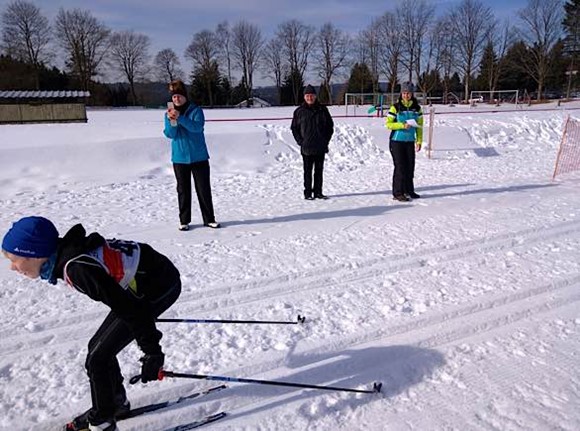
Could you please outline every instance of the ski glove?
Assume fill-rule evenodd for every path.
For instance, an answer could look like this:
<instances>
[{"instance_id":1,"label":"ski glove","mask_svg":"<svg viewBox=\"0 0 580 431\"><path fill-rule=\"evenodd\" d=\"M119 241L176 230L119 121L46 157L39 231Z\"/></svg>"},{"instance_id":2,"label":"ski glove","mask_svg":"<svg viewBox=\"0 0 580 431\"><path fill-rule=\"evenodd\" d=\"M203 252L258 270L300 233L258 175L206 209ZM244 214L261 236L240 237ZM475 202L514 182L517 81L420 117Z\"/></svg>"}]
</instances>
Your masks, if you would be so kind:
<instances>
[{"instance_id":1,"label":"ski glove","mask_svg":"<svg viewBox=\"0 0 580 431\"><path fill-rule=\"evenodd\" d=\"M158 354L147 354L140 359L142 363L141 374L141 382L146 383L150 381L154 381L159 379L159 372L162 368L164 363L164 353Z\"/></svg>"}]
</instances>

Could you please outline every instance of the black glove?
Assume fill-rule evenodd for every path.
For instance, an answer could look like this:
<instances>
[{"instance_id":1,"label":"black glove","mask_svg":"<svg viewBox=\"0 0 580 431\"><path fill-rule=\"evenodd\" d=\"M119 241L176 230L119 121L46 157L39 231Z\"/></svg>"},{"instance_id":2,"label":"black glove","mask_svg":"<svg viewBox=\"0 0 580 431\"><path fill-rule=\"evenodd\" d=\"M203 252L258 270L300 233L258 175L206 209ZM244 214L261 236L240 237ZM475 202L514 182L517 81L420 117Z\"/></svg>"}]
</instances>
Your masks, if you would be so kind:
<instances>
[{"instance_id":1,"label":"black glove","mask_svg":"<svg viewBox=\"0 0 580 431\"><path fill-rule=\"evenodd\" d=\"M164 353L158 354L147 354L140 359L142 363L141 376L141 382L146 383L152 381L158 380L159 371L162 369L164 362Z\"/></svg>"}]
</instances>

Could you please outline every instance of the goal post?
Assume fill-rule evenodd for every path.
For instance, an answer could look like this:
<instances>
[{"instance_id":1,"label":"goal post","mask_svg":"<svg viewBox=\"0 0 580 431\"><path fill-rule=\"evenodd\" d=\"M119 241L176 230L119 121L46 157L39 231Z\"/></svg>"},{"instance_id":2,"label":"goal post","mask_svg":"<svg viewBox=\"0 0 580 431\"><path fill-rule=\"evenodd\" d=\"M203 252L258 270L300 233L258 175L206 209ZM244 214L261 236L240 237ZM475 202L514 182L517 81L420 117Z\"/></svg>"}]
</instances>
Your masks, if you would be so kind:
<instances>
[{"instance_id":1,"label":"goal post","mask_svg":"<svg viewBox=\"0 0 580 431\"><path fill-rule=\"evenodd\" d=\"M569 116L565 120L561 142L557 155L554 171L552 179L553 180L559 175L580 170L580 121Z\"/></svg>"},{"instance_id":2,"label":"goal post","mask_svg":"<svg viewBox=\"0 0 580 431\"><path fill-rule=\"evenodd\" d=\"M383 116L390 107L392 105L398 100L400 93L345 93L345 115L347 116L368 115L376 112L378 116ZM423 97L423 93L418 92L413 94L421 103Z\"/></svg>"},{"instance_id":3,"label":"goal post","mask_svg":"<svg viewBox=\"0 0 580 431\"><path fill-rule=\"evenodd\" d=\"M496 90L494 91L470 91L470 97L469 102L471 106L475 106L479 103L483 103L499 105L503 103L509 103L513 104L517 107L519 99L519 90Z\"/></svg>"},{"instance_id":4,"label":"goal post","mask_svg":"<svg viewBox=\"0 0 580 431\"><path fill-rule=\"evenodd\" d=\"M359 115L366 115L379 110L386 102L384 95L381 93L345 93L345 116L356 116L358 111Z\"/></svg>"}]
</instances>

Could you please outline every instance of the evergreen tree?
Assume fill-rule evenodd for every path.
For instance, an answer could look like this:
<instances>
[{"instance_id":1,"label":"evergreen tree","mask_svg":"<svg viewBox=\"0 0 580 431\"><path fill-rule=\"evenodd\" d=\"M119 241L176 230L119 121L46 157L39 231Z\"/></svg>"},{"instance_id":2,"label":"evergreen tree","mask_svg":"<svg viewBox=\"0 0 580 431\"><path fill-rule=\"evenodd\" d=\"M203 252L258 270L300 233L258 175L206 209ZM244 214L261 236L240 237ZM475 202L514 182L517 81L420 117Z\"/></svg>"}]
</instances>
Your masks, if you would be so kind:
<instances>
[{"instance_id":1,"label":"evergreen tree","mask_svg":"<svg viewBox=\"0 0 580 431\"><path fill-rule=\"evenodd\" d=\"M484 49L480 65L480 72L476 79L473 82L473 90L487 91L491 91L495 89L494 80L495 76L494 75L497 68L497 57L494 51L493 45L490 41Z\"/></svg>"},{"instance_id":2,"label":"evergreen tree","mask_svg":"<svg viewBox=\"0 0 580 431\"><path fill-rule=\"evenodd\" d=\"M580 52L580 0L569 0L564 6L565 16L562 23L564 28L565 35L564 42L564 52L568 60L566 92L566 97L569 98L572 88L577 88L579 76L578 70L580 66L578 57Z\"/></svg>"},{"instance_id":3,"label":"evergreen tree","mask_svg":"<svg viewBox=\"0 0 580 431\"><path fill-rule=\"evenodd\" d=\"M522 59L522 55L529 55L524 42L520 41L515 43L508 49L504 58L506 62L505 73L499 78L498 85L498 90L512 90L519 89L522 95L525 89L529 93L537 89L537 84L521 65Z\"/></svg>"},{"instance_id":4,"label":"evergreen tree","mask_svg":"<svg viewBox=\"0 0 580 431\"><path fill-rule=\"evenodd\" d=\"M324 80L319 88L320 88L318 96L318 101L322 104L332 104L332 101L330 100L331 96L330 96L328 88L330 88L325 84Z\"/></svg>"},{"instance_id":5,"label":"evergreen tree","mask_svg":"<svg viewBox=\"0 0 580 431\"><path fill-rule=\"evenodd\" d=\"M566 87L566 72L569 66L569 60L563 55L565 47L564 41L559 41L555 45L550 54L550 70L546 78L545 87L548 91L557 93L558 97Z\"/></svg>"},{"instance_id":6,"label":"evergreen tree","mask_svg":"<svg viewBox=\"0 0 580 431\"><path fill-rule=\"evenodd\" d=\"M219 103L217 96L221 90L223 95L222 81L217 61L212 61L208 68L196 68L193 73L191 87L190 91L191 99L195 103L199 105L212 107Z\"/></svg>"},{"instance_id":7,"label":"evergreen tree","mask_svg":"<svg viewBox=\"0 0 580 431\"><path fill-rule=\"evenodd\" d=\"M348 82L346 92L351 93L373 93L373 83L374 81L371 73L368 67L365 63L355 63L351 70L351 73Z\"/></svg>"},{"instance_id":8,"label":"evergreen tree","mask_svg":"<svg viewBox=\"0 0 580 431\"><path fill-rule=\"evenodd\" d=\"M459 96L463 90L464 87L461 81L461 79L457 71L451 76L450 81L450 86L449 84L450 91L454 93Z\"/></svg>"},{"instance_id":9,"label":"evergreen tree","mask_svg":"<svg viewBox=\"0 0 580 431\"><path fill-rule=\"evenodd\" d=\"M302 75L298 70L291 70L285 77L281 89L281 96L280 105L285 106L294 105L294 100L295 94L294 92L295 86L299 86L298 98L299 104L303 102L303 93L304 83Z\"/></svg>"}]
</instances>

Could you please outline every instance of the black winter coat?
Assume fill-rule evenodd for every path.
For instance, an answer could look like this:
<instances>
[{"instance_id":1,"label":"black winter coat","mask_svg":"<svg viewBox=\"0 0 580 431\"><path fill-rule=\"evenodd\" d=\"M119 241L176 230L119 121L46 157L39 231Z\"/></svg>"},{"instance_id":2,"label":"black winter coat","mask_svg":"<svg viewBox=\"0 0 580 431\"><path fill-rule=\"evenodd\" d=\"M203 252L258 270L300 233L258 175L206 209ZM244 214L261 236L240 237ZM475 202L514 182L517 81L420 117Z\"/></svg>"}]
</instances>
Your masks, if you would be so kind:
<instances>
[{"instance_id":1,"label":"black winter coat","mask_svg":"<svg viewBox=\"0 0 580 431\"><path fill-rule=\"evenodd\" d=\"M77 290L94 300L106 304L120 318L128 324L141 350L147 354L161 353L159 342L162 334L156 329L155 316L150 309L150 303L156 301L170 289L180 282L179 272L167 257L159 253L147 244L138 243L140 254L133 285L135 289L124 289L103 266L97 259L88 254L107 243L99 233L92 233L87 236L84 228L80 223L70 229L63 238L59 239L56 262L53 271L53 277L65 280Z\"/></svg>"},{"instance_id":2,"label":"black winter coat","mask_svg":"<svg viewBox=\"0 0 580 431\"><path fill-rule=\"evenodd\" d=\"M291 127L292 133L296 141L301 148L302 155L319 155L327 153L329 142L332 137L334 129L334 124L331 116L327 108L316 101L311 106L305 102L294 111Z\"/></svg>"}]
</instances>

